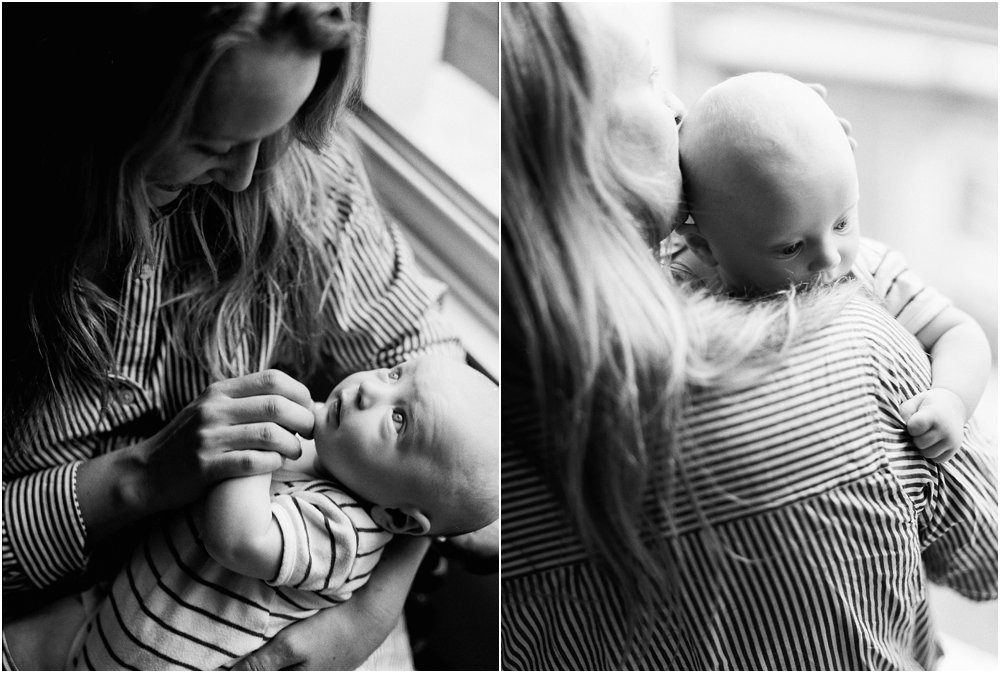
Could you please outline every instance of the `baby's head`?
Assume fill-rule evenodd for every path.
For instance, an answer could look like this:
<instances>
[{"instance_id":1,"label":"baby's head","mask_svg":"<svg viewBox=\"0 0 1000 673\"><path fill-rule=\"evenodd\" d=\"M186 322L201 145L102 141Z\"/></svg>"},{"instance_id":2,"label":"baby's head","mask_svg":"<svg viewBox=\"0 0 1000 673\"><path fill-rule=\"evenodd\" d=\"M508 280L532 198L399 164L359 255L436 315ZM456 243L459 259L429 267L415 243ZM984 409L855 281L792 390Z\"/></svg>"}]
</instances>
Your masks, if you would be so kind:
<instances>
[{"instance_id":1,"label":"baby's head","mask_svg":"<svg viewBox=\"0 0 1000 673\"><path fill-rule=\"evenodd\" d=\"M701 259L718 267L721 278L731 290L753 293L771 291L802 282L834 280L848 274L856 256L859 239L857 174L852 148L836 116L817 92L790 77L773 73L752 73L731 78L705 92L684 119L680 128L680 158L686 197L694 223L677 228Z\"/></svg>"},{"instance_id":2,"label":"baby's head","mask_svg":"<svg viewBox=\"0 0 1000 673\"><path fill-rule=\"evenodd\" d=\"M357 495L373 504L372 516L381 527L393 533L450 535L472 531L487 525L498 517L499 390L491 380L463 363L441 356L424 356L405 362L397 367L356 373L339 382L324 404L316 404L315 441L319 465Z\"/></svg>"}]
</instances>

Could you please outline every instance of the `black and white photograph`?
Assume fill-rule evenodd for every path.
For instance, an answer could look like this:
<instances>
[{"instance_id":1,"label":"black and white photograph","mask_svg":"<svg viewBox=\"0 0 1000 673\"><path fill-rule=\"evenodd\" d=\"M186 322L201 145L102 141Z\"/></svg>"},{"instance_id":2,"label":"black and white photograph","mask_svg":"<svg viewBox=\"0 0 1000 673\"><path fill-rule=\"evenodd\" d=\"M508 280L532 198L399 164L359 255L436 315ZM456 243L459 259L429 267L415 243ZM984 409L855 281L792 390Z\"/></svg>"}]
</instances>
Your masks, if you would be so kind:
<instances>
[{"instance_id":1,"label":"black and white photograph","mask_svg":"<svg viewBox=\"0 0 1000 673\"><path fill-rule=\"evenodd\" d=\"M496 670L499 657L499 200L498 3L4 3L5 182L3 548L3 662L5 670Z\"/></svg>"},{"instance_id":2,"label":"black and white photograph","mask_svg":"<svg viewBox=\"0 0 1000 673\"><path fill-rule=\"evenodd\" d=\"M993 3L680 3L501 3L502 503L501 668L505 670L997 670L997 5Z\"/></svg>"},{"instance_id":3,"label":"black and white photograph","mask_svg":"<svg viewBox=\"0 0 1000 673\"><path fill-rule=\"evenodd\" d=\"M993 2L53 2L3 1L4 172L2 670L758 671L999 670L998 341L1000 4Z\"/></svg>"}]
</instances>

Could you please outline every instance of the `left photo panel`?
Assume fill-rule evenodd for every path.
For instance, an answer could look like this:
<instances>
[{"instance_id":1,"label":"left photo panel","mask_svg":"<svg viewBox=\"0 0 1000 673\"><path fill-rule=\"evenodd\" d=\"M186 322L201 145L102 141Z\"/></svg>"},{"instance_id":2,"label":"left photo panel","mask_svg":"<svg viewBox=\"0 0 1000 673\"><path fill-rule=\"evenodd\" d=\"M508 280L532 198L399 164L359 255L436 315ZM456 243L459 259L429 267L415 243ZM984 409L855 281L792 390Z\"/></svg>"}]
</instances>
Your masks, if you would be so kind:
<instances>
[{"instance_id":1,"label":"left photo panel","mask_svg":"<svg viewBox=\"0 0 1000 673\"><path fill-rule=\"evenodd\" d=\"M21 65L4 73L7 104L3 373L3 670L351 670L497 670L499 663L499 3L79 3L3 3L4 55Z\"/></svg>"}]
</instances>

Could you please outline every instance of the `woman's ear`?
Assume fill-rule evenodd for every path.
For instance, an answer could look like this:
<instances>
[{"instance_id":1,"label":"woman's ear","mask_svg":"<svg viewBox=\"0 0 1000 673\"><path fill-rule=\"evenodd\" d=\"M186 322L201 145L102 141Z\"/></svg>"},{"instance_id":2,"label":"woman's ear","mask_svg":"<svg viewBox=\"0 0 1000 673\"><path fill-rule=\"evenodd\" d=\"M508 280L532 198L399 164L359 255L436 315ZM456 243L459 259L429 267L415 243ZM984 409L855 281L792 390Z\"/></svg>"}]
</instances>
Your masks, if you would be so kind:
<instances>
[{"instance_id":1,"label":"woman's ear","mask_svg":"<svg viewBox=\"0 0 1000 673\"><path fill-rule=\"evenodd\" d=\"M371 515L374 521L383 529L394 534L404 534L418 536L427 534L430 529L430 522L428 517L416 506L388 507L374 506L371 511Z\"/></svg>"},{"instance_id":2,"label":"woman's ear","mask_svg":"<svg viewBox=\"0 0 1000 673\"><path fill-rule=\"evenodd\" d=\"M689 221L675 228L675 233L682 236L693 253L705 264L711 266L716 266L717 262L711 249L709 242L700 232L697 226L693 221Z\"/></svg>"}]
</instances>

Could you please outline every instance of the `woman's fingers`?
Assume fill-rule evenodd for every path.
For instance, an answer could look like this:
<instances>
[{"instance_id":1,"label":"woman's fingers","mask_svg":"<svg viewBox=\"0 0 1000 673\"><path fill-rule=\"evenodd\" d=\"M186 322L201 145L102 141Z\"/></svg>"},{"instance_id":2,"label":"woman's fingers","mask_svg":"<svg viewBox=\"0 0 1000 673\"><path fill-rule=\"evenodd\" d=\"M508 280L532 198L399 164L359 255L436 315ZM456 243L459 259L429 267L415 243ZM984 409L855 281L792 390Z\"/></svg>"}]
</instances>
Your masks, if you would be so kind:
<instances>
[{"instance_id":1,"label":"woman's fingers","mask_svg":"<svg viewBox=\"0 0 1000 673\"><path fill-rule=\"evenodd\" d=\"M222 410L233 424L263 423L268 422L276 423L291 432L311 436L315 418L312 411L312 401L307 402L308 406L303 406L280 395L272 394L228 400Z\"/></svg>"},{"instance_id":2,"label":"woman's fingers","mask_svg":"<svg viewBox=\"0 0 1000 673\"><path fill-rule=\"evenodd\" d=\"M842 117L837 117L837 119L847 136L852 151L856 151L858 146L856 139L852 136L852 127L849 121Z\"/></svg>"},{"instance_id":3,"label":"woman's fingers","mask_svg":"<svg viewBox=\"0 0 1000 673\"><path fill-rule=\"evenodd\" d=\"M282 456L294 459L301 455L301 444L297 436L273 422L261 422L235 425L219 430L216 443L226 451L254 449L278 453Z\"/></svg>"},{"instance_id":4,"label":"woman's fingers","mask_svg":"<svg viewBox=\"0 0 1000 673\"><path fill-rule=\"evenodd\" d=\"M817 83L806 83L806 86L810 87L819 94L822 98L827 99L827 90L825 86L821 84Z\"/></svg>"},{"instance_id":5,"label":"woman's fingers","mask_svg":"<svg viewBox=\"0 0 1000 673\"><path fill-rule=\"evenodd\" d=\"M304 407L310 407L312 401L308 388L303 384L280 370L271 369L215 383L209 388L217 393L233 398L242 398L270 394L279 395Z\"/></svg>"},{"instance_id":6,"label":"woman's fingers","mask_svg":"<svg viewBox=\"0 0 1000 673\"><path fill-rule=\"evenodd\" d=\"M837 116L837 119L848 138L849 143L852 149L856 151L858 145L857 141L852 134L852 127L849 121L842 117ZM807 83L806 86L810 87L825 100L826 100L828 93L826 88L824 85L817 83Z\"/></svg>"}]
</instances>

